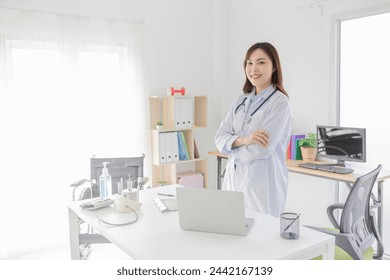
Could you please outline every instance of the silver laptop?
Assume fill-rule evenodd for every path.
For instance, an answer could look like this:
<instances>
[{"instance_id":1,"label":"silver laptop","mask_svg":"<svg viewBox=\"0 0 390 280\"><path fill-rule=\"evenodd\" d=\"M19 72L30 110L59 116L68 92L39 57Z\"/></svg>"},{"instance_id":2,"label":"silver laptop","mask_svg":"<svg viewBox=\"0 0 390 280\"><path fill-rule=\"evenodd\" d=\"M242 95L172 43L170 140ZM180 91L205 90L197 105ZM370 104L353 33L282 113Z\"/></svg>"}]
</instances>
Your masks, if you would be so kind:
<instances>
[{"instance_id":1,"label":"silver laptop","mask_svg":"<svg viewBox=\"0 0 390 280\"><path fill-rule=\"evenodd\" d=\"M217 233L239 235L247 235L254 223L254 219L245 217L244 197L242 192L226 191L210 189L198 189L194 188L178 187L176 189L180 226L182 229Z\"/></svg>"}]
</instances>

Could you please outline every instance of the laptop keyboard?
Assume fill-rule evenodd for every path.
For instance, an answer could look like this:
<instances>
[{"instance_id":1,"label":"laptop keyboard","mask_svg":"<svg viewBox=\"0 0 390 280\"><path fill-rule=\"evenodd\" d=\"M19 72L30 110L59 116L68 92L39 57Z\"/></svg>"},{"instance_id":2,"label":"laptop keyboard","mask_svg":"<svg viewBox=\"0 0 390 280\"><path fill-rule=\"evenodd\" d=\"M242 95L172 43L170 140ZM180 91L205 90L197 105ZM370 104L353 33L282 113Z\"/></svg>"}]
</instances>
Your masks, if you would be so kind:
<instances>
[{"instance_id":1,"label":"laptop keyboard","mask_svg":"<svg viewBox=\"0 0 390 280\"><path fill-rule=\"evenodd\" d=\"M300 167L311 169L324 171L333 173L344 174L348 174L353 172L354 170L350 168L347 168L338 166L323 164L319 164L307 162L299 164L299 168Z\"/></svg>"}]
</instances>

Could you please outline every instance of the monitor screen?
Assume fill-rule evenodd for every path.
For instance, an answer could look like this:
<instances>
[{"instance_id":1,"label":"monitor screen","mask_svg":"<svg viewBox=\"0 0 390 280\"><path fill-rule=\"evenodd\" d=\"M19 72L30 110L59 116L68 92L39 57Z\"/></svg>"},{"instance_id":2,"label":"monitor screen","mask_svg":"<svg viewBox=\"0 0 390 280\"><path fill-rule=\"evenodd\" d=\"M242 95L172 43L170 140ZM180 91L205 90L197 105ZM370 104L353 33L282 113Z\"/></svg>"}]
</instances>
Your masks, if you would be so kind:
<instances>
[{"instance_id":1,"label":"monitor screen","mask_svg":"<svg viewBox=\"0 0 390 280\"><path fill-rule=\"evenodd\" d=\"M341 163L348 161L355 161L366 162L366 134L364 128L355 128L347 127L329 126L317 125L317 141L318 145L317 150L317 155L320 156L337 160Z\"/></svg>"}]
</instances>

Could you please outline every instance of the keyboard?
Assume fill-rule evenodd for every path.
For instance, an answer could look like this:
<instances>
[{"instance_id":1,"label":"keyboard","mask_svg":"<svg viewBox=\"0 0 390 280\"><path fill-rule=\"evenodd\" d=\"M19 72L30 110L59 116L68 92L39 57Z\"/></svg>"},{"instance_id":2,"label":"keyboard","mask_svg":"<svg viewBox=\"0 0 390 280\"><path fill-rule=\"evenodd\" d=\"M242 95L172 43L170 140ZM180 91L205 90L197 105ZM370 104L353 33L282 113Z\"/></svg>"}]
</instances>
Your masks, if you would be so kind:
<instances>
[{"instance_id":1,"label":"keyboard","mask_svg":"<svg viewBox=\"0 0 390 280\"><path fill-rule=\"evenodd\" d=\"M348 174L353 172L354 170L350 168L347 168L339 166L324 164L320 164L314 163L307 162L299 164L299 168L300 167L311 169L318 170L335 173L342 174Z\"/></svg>"}]
</instances>

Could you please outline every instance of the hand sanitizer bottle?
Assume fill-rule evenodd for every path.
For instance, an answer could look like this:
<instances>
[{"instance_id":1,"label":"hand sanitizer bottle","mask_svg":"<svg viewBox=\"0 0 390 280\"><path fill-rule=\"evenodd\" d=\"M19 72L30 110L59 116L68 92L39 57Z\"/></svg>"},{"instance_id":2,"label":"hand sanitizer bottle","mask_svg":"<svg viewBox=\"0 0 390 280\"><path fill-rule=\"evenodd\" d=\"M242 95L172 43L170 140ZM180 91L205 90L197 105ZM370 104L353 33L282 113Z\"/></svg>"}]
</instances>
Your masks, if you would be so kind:
<instances>
[{"instance_id":1,"label":"hand sanitizer bottle","mask_svg":"<svg viewBox=\"0 0 390 280\"><path fill-rule=\"evenodd\" d=\"M103 166L102 173L99 179L99 184L100 196L104 198L111 197L112 195L112 188L111 177L108 172L107 165L110 162L103 162Z\"/></svg>"}]
</instances>

